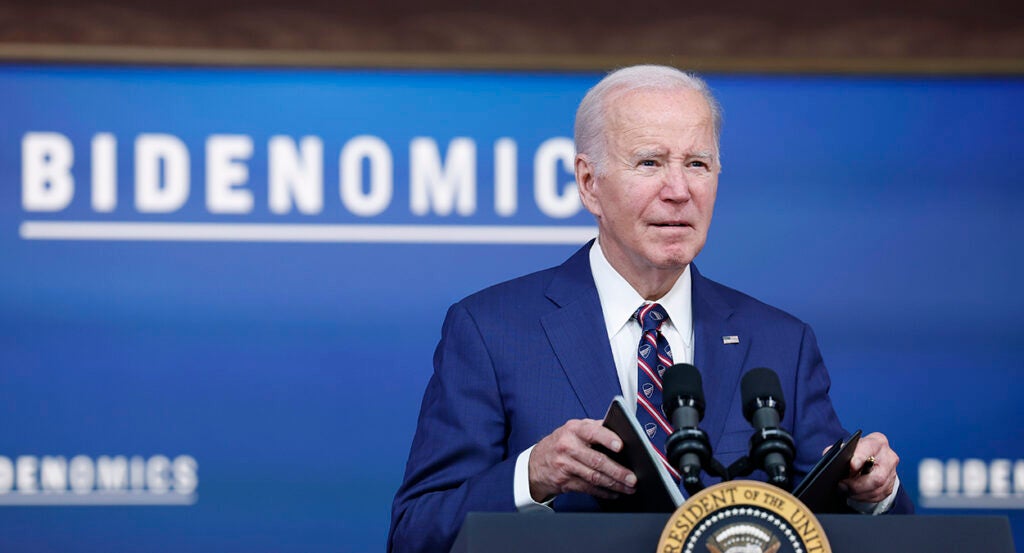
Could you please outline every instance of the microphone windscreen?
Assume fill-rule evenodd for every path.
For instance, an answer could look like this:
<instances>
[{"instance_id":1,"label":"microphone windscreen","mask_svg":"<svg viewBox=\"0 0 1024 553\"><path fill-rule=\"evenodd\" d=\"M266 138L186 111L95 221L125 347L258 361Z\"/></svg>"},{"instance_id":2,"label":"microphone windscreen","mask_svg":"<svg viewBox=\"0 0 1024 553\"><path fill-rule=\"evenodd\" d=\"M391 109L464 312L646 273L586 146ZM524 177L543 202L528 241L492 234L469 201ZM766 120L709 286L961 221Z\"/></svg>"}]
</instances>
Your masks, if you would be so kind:
<instances>
[{"instance_id":1,"label":"microphone windscreen","mask_svg":"<svg viewBox=\"0 0 1024 553\"><path fill-rule=\"evenodd\" d=\"M780 418L784 415L785 405L782 389L778 376L775 371L767 368L755 368L746 373L741 381L741 394L743 406L743 414L749 422L758 407L758 399L772 398L776 403Z\"/></svg>"},{"instance_id":2,"label":"microphone windscreen","mask_svg":"<svg viewBox=\"0 0 1024 553\"><path fill-rule=\"evenodd\" d=\"M662 378L663 386L663 408L666 414L671 416L670 410L674 410L679 404L680 399L689 398L693 400L698 411L703 415L705 404L705 400L700 372L694 365L682 363L674 365L668 368Z\"/></svg>"}]
</instances>

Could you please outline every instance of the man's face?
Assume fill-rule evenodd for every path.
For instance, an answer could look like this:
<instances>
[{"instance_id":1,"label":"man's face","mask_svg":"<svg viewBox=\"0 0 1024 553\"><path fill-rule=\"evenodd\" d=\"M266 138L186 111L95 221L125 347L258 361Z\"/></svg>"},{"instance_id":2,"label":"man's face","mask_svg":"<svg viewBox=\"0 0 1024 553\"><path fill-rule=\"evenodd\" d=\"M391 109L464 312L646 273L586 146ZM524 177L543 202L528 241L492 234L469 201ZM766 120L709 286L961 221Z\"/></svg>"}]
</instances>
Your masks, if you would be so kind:
<instances>
[{"instance_id":1,"label":"man's face","mask_svg":"<svg viewBox=\"0 0 1024 553\"><path fill-rule=\"evenodd\" d=\"M602 174L597 174L592 160L579 155L576 162L577 179L584 205L597 217L602 250L609 261L633 285L659 273L678 275L703 248L711 221L720 170L711 111L700 92L692 90L659 91L639 90L611 95L609 99L605 134L607 157L602 164Z\"/></svg>"}]
</instances>

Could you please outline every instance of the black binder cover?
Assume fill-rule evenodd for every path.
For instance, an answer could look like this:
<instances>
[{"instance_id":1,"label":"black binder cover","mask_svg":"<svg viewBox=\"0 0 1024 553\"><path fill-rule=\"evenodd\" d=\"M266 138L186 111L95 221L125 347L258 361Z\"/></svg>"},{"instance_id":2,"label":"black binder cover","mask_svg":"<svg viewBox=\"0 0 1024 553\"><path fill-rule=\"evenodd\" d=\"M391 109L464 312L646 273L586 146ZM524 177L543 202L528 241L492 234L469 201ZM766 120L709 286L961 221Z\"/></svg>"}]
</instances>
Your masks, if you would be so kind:
<instances>
[{"instance_id":1,"label":"black binder cover","mask_svg":"<svg viewBox=\"0 0 1024 553\"><path fill-rule=\"evenodd\" d=\"M792 493L800 500L813 512L817 514L828 513L847 513L851 510L847 505L845 496L838 488L839 482L851 476L849 465L858 442L861 436L861 430L857 430L844 443L840 440L833 445L816 464Z\"/></svg>"},{"instance_id":2,"label":"black binder cover","mask_svg":"<svg viewBox=\"0 0 1024 553\"><path fill-rule=\"evenodd\" d=\"M616 433L623 440L623 447L618 453L612 452L600 446L593 446L596 450L600 451L619 464L631 470L637 477L636 491L633 495L621 494L614 500L597 499L603 511L618 512L673 512L683 501L681 493L634 416L627 411L622 396L617 396L609 406L603 425Z\"/></svg>"}]
</instances>

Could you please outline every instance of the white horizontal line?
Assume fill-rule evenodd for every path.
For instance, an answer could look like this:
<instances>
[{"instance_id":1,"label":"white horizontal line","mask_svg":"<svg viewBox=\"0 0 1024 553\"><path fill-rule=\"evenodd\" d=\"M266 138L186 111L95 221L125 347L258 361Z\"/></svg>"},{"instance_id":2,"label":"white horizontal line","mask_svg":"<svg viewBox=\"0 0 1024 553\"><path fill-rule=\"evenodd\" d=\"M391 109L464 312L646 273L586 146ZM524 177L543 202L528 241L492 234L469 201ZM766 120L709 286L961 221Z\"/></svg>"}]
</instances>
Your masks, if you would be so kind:
<instances>
[{"instance_id":1,"label":"white horizontal line","mask_svg":"<svg viewBox=\"0 0 1024 553\"><path fill-rule=\"evenodd\" d=\"M55 221L23 221L18 232L23 240L168 241L231 242L334 242L357 243L407 243L579 245L596 236L597 228L592 226L528 226L432 225L370 225L223 223L184 223Z\"/></svg>"},{"instance_id":2,"label":"white horizontal line","mask_svg":"<svg viewBox=\"0 0 1024 553\"><path fill-rule=\"evenodd\" d=\"M978 497L956 496L941 496L937 497L920 497L919 502L922 507L929 508L964 509L1024 509L1024 497L1019 496L1013 497L1000 497L984 496Z\"/></svg>"},{"instance_id":3,"label":"white horizontal line","mask_svg":"<svg viewBox=\"0 0 1024 553\"><path fill-rule=\"evenodd\" d=\"M0 494L0 507L5 506L186 506L195 504L197 500L197 494L182 494L171 492L158 494L150 492L143 493L129 492L97 492L85 494L66 492L57 493L47 492L41 492L32 494L20 493L8 493Z\"/></svg>"}]
</instances>

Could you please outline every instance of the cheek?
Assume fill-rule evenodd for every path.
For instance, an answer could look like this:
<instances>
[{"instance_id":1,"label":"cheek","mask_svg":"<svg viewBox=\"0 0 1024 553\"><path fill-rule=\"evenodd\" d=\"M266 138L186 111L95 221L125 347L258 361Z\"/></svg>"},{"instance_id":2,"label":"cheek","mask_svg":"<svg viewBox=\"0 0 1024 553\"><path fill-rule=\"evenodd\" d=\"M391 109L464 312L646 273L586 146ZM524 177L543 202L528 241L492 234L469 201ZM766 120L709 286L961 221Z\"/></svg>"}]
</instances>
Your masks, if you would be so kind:
<instances>
[{"instance_id":1,"label":"cheek","mask_svg":"<svg viewBox=\"0 0 1024 553\"><path fill-rule=\"evenodd\" d=\"M627 224L632 225L637 223L641 218L648 204L636 194L622 194L615 198L612 208L621 224Z\"/></svg>"},{"instance_id":2,"label":"cheek","mask_svg":"<svg viewBox=\"0 0 1024 553\"><path fill-rule=\"evenodd\" d=\"M695 194L698 206L704 217L709 219L713 210L717 191L717 183L712 183L705 187L701 187L699 191Z\"/></svg>"}]
</instances>

